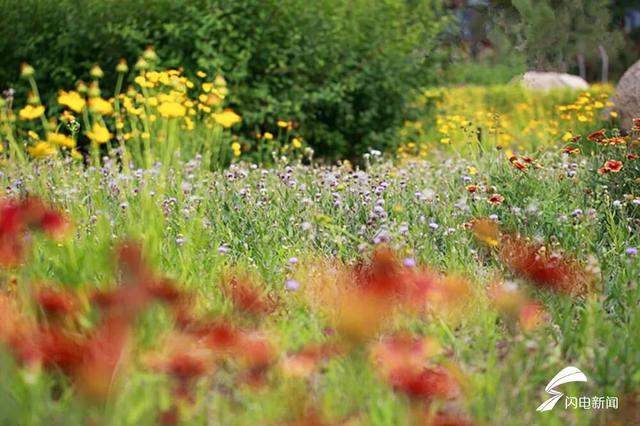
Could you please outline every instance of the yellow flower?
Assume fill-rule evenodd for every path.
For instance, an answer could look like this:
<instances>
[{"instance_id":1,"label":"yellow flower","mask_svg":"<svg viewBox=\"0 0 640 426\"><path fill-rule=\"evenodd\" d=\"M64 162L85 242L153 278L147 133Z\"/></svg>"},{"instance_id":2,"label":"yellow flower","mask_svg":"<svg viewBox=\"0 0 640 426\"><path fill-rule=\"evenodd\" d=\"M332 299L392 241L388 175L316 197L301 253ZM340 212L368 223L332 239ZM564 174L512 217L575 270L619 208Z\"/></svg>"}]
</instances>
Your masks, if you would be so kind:
<instances>
[{"instance_id":1,"label":"yellow flower","mask_svg":"<svg viewBox=\"0 0 640 426\"><path fill-rule=\"evenodd\" d=\"M200 70L196 72L196 76L200 78L204 78L208 75L203 71Z\"/></svg>"},{"instance_id":2,"label":"yellow flower","mask_svg":"<svg viewBox=\"0 0 640 426\"><path fill-rule=\"evenodd\" d=\"M83 97L77 92L73 91L69 92L61 91L58 97L58 103L63 106L65 106L77 113L79 113L83 110L85 105L85 101Z\"/></svg>"},{"instance_id":3,"label":"yellow flower","mask_svg":"<svg viewBox=\"0 0 640 426\"><path fill-rule=\"evenodd\" d=\"M563 135L562 139L564 142L568 142L573 139L573 134L571 132L567 132Z\"/></svg>"},{"instance_id":4,"label":"yellow flower","mask_svg":"<svg viewBox=\"0 0 640 426\"><path fill-rule=\"evenodd\" d=\"M113 136L106 127L100 126L102 125L95 123L92 130L86 133L88 138L94 142L99 144L103 144L109 142Z\"/></svg>"},{"instance_id":5,"label":"yellow flower","mask_svg":"<svg viewBox=\"0 0 640 426\"><path fill-rule=\"evenodd\" d=\"M277 126L281 128L285 128L288 127L289 123L286 121L282 120L278 120L276 124L277 124Z\"/></svg>"},{"instance_id":6,"label":"yellow flower","mask_svg":"<svg viewBox=\"0 0 640 426\"><path fill-rule=\"evenodd\" d=\"M56 153L56 148L48 143L46 142L39 142L34 145L27 148L28 153L35 158L43 158L48 157Z\"/></svg>"},{"instance_id":7,"label":"yellow flower","mask_svg":"<svg viewBox=\"0 0 640 426\"><path fill-rule=\"evenodd\" d=\"M265 132L263 136L264 139L268 140L272 140L274 138L273 134L269 132Z\"/></svg>"},{"instance_id":8,"label":"yellow flower","mask_svg":"<svg viewBox=\"0 0 640 426\"><path fill-rule=\"evenodd\" d=\"M610 112L610 117L613 118L617 118L619 114L617 113L619 112L613 111Z\"/></svg>"},{"instance_id":9,"label":"yellow flower","mask_svg":"<svg viewBox=\"0 0 640 426\"><path fill-rule=\"evenodd\" d=\"M27 133L28 136L32 139L36 141L38 141L40 139L38 134L35 132L31 130L30 129Z\"/></svg>"},{"instance_id":10,"label":"yellow flower","mask_svg":"<svg viewBox=\"0 0 640 426\"><path fill-rule=\"evenodd\" d=\"M38 118L44 114L45 108L44 106L40 105L37 106L27 105L19 111L19 115L20 119L25 120L33 120Z\"/></svg>"},{"instance_id":11,"label":"yellow flower","mask_svg":"<svg viewBox=\"0 0 640 426\"><path fill-rule=\"evenodd\" d=\"M73 139L63 134L59 133L49 133L47 137L47 142L53 145L55 145L70 148L75 148L76 144Z\"/></svg>"},{"instance_id":12,"label":"yellow flower","mask_svg":"<svg viewBox=\"0 0 640 426\"><path fill-rule=\"evenodd\" d=\"M237 142L235 142L231 144L231 147L233 151L234 156L239 157L241 154L241 144Z\"/></svg>"},{"instance_id":13,"label":"yellow flower","mask_svg":"<svg viewBox=\"0 0 640 426\"><path fill-rule=\"evenodd\" d=\"M112 104L100 97L96 97L89 100L89 107L92 112L97 113L103 115L108 115L113 113L113 109Z\"/></svg>"},{"instance_id":14,"label":"yellow flower","mask_svg":"<svg viewBox=\"0 0 640 426\"><path fill-rule=\"evenodd\" d=\"M292 146L296 149L300 148L302 146L302 142L301 142L300 138L294 137L291 142Z\"/></svg>"},{"instance_id":15,"label":"yellow flower","mask_svg":"<svg viewBox=\"0 0 640 426\"><path fill-rule=\"evenodd\" d=\"M158 111L162 117L171 118L182 117L186 115L186 108L182 104L175 102L164 102L158 107Z\"/></svg>"},{"instance_id":16,"label":"yellow flower","mask_svg":"<svg viewBox=\"0 0 640 426\"><path fill-rule=\"evenodd\" d=\"M83 158L82 154L78 151L76 149L72 149L71 153L71 157L76 160L82 160Z\"/></svg>"},{"instance_id":17,"label":"yellow flower","mask_svg":"<svg viewBox=\"0 0 640 426\"><path fill-rule=\"evenodd\" d=\"M212 116L216 122L225 128L229 128L241 121L241 117L230 109L226 109L223 113L216 113L212 114Z\"/></svg>"},{"instance_id":18,"label":"yellow flower","mask_svg":"<svg viewBox=\"0 0 640 426\"><path fill-rule=\"evenodd\" d=\"M203 83L202 85L202 89L205 93L209 93L212 90L213 86L211 83Z\"/></svg>"}]
</instances>

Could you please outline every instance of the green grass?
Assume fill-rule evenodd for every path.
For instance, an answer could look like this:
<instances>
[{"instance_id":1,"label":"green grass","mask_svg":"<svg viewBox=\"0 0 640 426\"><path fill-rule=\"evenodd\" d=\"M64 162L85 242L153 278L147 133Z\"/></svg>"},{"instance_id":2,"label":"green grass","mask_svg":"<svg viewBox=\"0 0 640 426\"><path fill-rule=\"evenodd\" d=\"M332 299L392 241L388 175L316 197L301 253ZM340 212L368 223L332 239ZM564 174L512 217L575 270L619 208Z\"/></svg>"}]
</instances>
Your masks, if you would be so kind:
<instances>
[{"instance_id":1,"label":"green grass","mask_svg":"<svg viewBox=\"0 0 640 426\"><path fill-rule=\"evenodd\" d=\"M276 340L279 352L289 353L311 343L327 341L327 316L310 308L301 294L305 286L304 265L335 257L348 265L369 256L382 232L400 257L411 257L439 271L465 274L479 291L499 274L516 281L546 307L551 323L528 334L507 325L481 296L473 302L461 320L452 325L436 317L396 319L389 328L437 338L464 376L464 394L456 407L479 424L524 425L604 424L606 416L623 416L623 411L564 410L563 401L549 413L536 413L535 408L548 397L543 387L560 369L573 364L587 375L589 382L562 387L569 394L619 396L621 404L640 390L639 258L625 254L626 248L640 246L638 235L640 206L624 199L623 193L633 193L636 171L629 167L616 176L595 174L605 156L566 157L550 152L537 159L546 167L521 173L497 151L476 159L444 158L438 161L394 165L376 158L366 170L351 171L346 167L280 165L268 170L241 163L221 172L207 172L194 160L162 174L160 167L123 174L115 160L108 160L101 170L55 159L22 165L5 162L0 177L1 196L38 195L60 207L75 222L72 236L62 244L35 236L29 260L23 268L0 275L5 282L13 274L25 293L29 283L58 282L73 288L105 287L117 279L111 253L116 242L127 238L141 241L154 268L198 294L198 308L209 317L229 314L231 308L220 287L222 273L233 269L251 272L280 303L277 311L258 325ZM350 419L353 424L392 425L409 422L409 402L383 382L362 351L330 360L310 383L283 379L274 370L265 389L253 390L238 386L226 371L217 371L199 384L195 404L183 413L188 424L281 424L290 419L302 401L313 401L328 420ZM138 368L128 375L125 384L102 405L85 404L59 374L32 373L17 367L10 355L0 355L0 424L23 424L156 424L158 413L172 404L171 386L167 377ZM463 224L495 213L501 227L554 245L554 250L601 267L601 291L584 299L544 293L511 276ZM170 325L165 311L158 306L141 317L137 334L142 348L152 348L158 335ZM484 192L473 196L465 191L468 166L478 168L468 182L492 187L506 199L500 207L488 204ZM296 293L285 289L285 281L295 276L303 288ZM378 200L384 200L385 219L370 217ZM567 177L567 165L575 161L575 177ZM289 266L290 257L300 258L300 265ZM217 250L223 245L230 249L225 254ZM579 208L584 214L571 216Z\"/></svg>"}]
</instances>

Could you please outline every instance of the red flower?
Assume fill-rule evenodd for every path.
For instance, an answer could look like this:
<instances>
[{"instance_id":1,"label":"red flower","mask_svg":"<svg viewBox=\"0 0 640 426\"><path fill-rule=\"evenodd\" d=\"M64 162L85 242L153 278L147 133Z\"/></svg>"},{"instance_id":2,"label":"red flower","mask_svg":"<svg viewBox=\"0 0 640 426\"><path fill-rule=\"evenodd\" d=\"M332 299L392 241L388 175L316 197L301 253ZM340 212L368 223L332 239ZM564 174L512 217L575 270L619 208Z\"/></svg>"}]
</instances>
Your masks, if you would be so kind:
<instances>
[{"instance_id":1,"label":"red flower","mask_svg":"<svg viewBox=\"0 0 640 426\"><path fill-rule=\"evenodd\" d=\"M563 152L567 154L576 154L580 152L580 149L577 147L572 147L570 146L563 149Z\"/></svg>"},{"instance_id":2,"label":"red flower","mask_svg":"<svg viewBox=\"0 0 640 426\"><path fill-rule=\"evenodd\" d=\"M635 154L628 154L626 157L627 159L632 161L637 159L640 158L640 156L639 156Z\"/></svg>"},{"instance_id":3,"label":"red flower","mask_svg":"<svg viewBox=\"0 0 640 426\"><path fill-rule=\"evenodd\" d=\"M502 195L498 194L492 194L487 200L490 204L495 205L499 205L504 201L504 197Z\"/></svg>"},{"instance_id":4,"label":"red flower","mask_svg":"<svg viewBox=\"0 0 640 426\"><path fill-rule=\"evenodd\" d=\"M476 185L471 184L471 185L464 186L466 190L471 193L476 193L474 192L478 191L479 187L480 186Z\"/></svg>"},{"instance_id":5,"label":"red flower","mask_svg":"<svg viewBox=\"0 0 640 426\"><path fill-rule=\"evenodd\" d=\"M460 388L457 382L446 369L439 367L424 367L419 371L401 367L392 372L389 377L389 381L395 391L402 393L408 396L412 399L422 400L443 399L454 399L460 395Z\"/></svg>"},{"instance_id":6,"label":"red flower","mask_svg":"<svg viewBox=\"0 0 640 426\"><path fill-rule=\"evenodd\" d=\"M34 297L35 303L39 305L47 314L54 315L67 315L75 312L78 307L78 302L76 297L73 293L66 291L54 289L50 287L43 287L36 291Z\"/></svg>"},{"instance_id":7,"label":"red flower","mask_svg":"<svg viewBox=\"0 0 640 426\"><path fill-rule=\"evenodd\" d=\"M233 278L226 287L228 295L238 310L243 313L258 317L270 314L275 309L275 305L273 301L268 299L256 286L246 279Z\"/></svg>"},{"instance_id":8,"label":"red flower","mask_svg":"<svg viewBox=\"0 0 640 426\"><path fill-rule=\"evenodd\" d=\"M606 134L604 128L600 130L595 132L589 135L587 138L590 141L599 142L606 138Z\"/></svg>"},{"instance_id":9,"label":"red flower","mask_svg":"<svg viewBox=\"0 0 640 426\"><path fill-rule=\"evenodd\" d=\"M527 169L526 165L517 160L513 160L512 162L513 166L522 171L526 171Z\"/></svg>"},{"instance_id":10,"label":"red flower","mask_svg":"<svg viewBox=\"0 0 640 426\"><path fill-rule=\"evenodd\" d=\"M49 208L39 200L34 198L26 198L22 200L7 200L0 203L0 266L7 267L15 267L21 262L24 249L24 243L21 236L30 228L42 231L51 237L58 237L69 228L69 224L63 215L55 210Z\"/></svg>"},{"instance_id":11,"label":"red flower","mask_svg":"<svg viewBox=\"0 0 640 426\"><path fill-rule=\"evenodd\" d=\"M41 358L44 367L53 369L58 368L69 375L82 361L85 348L83 338L76 336L73 337L56 327L46 327L36 332L33 342L36 346Z\"/></svg>"},{"instance_id":12,"label":"red flower","mask_svg":"<svg viewBox=\"0 0 640 426\"><path fill-rule=\"evenodd\" d=\"M615 136L617 137L612 137L603 139L599 141L598 142L604 145L622 145L626 143L627 139L625 137L619 136Z\"/></svg>"},{"instance_id":13,"label":"red flower","mask_svg":"<svg viewBox=\"0 0 640 426\"><path fill-rule=\"evenodd\" d=\"M621 161L615 160L608 160L604 165L604 169L610 172L616 173L621 171L623 168L623 164Z\"/></svg>"},{"instance_id":14,"label":"red flower","mask_svg":"<svg viewBox=\"0 0 640 426\"><path fill-rule=\"evenodd\" d=\"M21 263L23 258L24 248L22 241L16 238L10 237L11 236L0 235L0 267L9 268L17 267Z\"/></svg>"},{"instance_id":15,"label":"red flower","mask_svg":"<svg viewBox=\"0 0 640 426\"><path fill-rule=\"evenodd\" d=\"M194 323L190 324L186 327L185 332L197 337L212 350L218 352L228 352L233 350L240 341L241 335L240 331L229 322L221 321L213 321L205 323Z\"/></svg>"},{"instance_id":16,"label":"red flower","mask_svg":"<svg viewBox=\"0 0 640 426\"><path fill-rule=\"evenodd\" d=\"M568 294L581 294L587 290L586 275L584 271L573 262L565 259L558 255L548 254L546 248L528 243L519 238L504 236L500 255L502 259L513 273L526 279L541 288Z\"/></svg>"}]
</instances>

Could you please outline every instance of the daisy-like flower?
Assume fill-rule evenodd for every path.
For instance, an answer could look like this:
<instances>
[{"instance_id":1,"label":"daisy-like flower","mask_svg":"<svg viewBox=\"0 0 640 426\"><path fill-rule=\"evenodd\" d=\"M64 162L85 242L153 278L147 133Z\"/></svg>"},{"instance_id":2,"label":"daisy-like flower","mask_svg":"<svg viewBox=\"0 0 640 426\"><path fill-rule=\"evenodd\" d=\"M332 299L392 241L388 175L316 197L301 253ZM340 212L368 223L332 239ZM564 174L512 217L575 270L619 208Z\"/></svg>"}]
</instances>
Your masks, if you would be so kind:
<instances>
[{"instance_id":1,"label":"daisy-like flower","mask_svg":"<svg viewBox=\"0 0 640 426\"><path fill-rule=\"evenodd\" d=\"M609 172L616 173L620 172L623 168L623 164L621 161L615 160L607 160L609 161L605 162L604 166L598 169L598 173L600 174L604 174Z\"/></svg>"},{"instance_id":2,"label":"daisy-like flower","mask_svg":"<svg viewBox=\"0 0 640 426\"><path fill-rule=\"evenodd\" d=\"M19 111L19 116L21 120L27 121L34 120L38 118L43 115L45 111L45 107L41 105L35 106L31 105L27 105Z\"/></svg>"},{"instance_id":3,"label":"daisy-like flower","mask_svg":"<svg viewBox=\"0 0 640 426\"><path fill-rule=\"evenodd\" d=\"M490 204L495 205L499 205L504 201L504 197L502 195L498 194L492 194L487 200Z\"/></svg>"},{"instance_id":4,"label":"daisy-like flower","mask_svg":"<svg viewBox=\"0 0 640 426\"><path fill-rule=\"evenodd\" d=\"M37 159L42 158L50 157L56 153L56 148L52 145L46 142L37 142L36 144L27 148L28 153L33 157Z\"/></svg>"},{"instance_id":5,"label":"daisy-like flower","mask_svg":"<svg viewBox=\"0 0 640 426\"><path fill-rule=\"evenodd\" d=\"M605 130L601 129L589 135L587 138L589 141L600 142L606 138Z\"/></svg>"},{"instance_id":6,"label":"daisy-like flower","mask_svg":"<svg viewBox=\"0 0 640 426\"><path fill-rule=\"evenodd\" d=\"M69 92L61 91L58 97L58 103L63 106L65 106L77 113L81 113L85 106L85 100L78 92L74 91Z\"/></svg>"},{"instance_id":7,"label":"daisy-like flower","mask_svg":"<svg viewBox=\"0 0 640 426\"><path fill-rule=\"evenodd\" d=\"M158 107L158 111L162 117L169 118L173 118L182 117L186 115L186 107L178 102L164 102Z\"/></svg>"},{"instance_id":8,"label":"daisy-like flower","mask_svg":"<svg viewBox=\"0 0 640 426\"><path fill-rule=\"evenodd\" d=\"M68 136L60 133L49 133L47 137L47 142L53 145L70 148L75 148L76 144L74 140Z\"/></svg>"},{"instance_id":9,"label":"daisy-like flower","mask_svg":"<svg viewBox=\"0 0 640 426\"><path fill-rule=\"evenodd\" d=\"M221 113L216 113L212 114L212 118L220 125L225 128L229 128L233 126L241 121L241 117L230 109L227 109Z\"/></svg>"},{"instance_id":10,"label":"daisy-like flower","mask_svg":"<svg viewBox=\"0 0 640 426\"><path fill-rule=\"evenodd\" d=\"M106 127L100 126L102 125L95 123L92 130L86 133L88 138L93 141L99 144L103 144L109 142L113 136Z\"/></svg>"},{"instance_id":11,"label":"daisy-like flower","mask_svg":"<svg viewBox=\"0 0 640 426\"><path fill-rule=\"evenodd\" d=\"M568 154L576 154L580 152L580 149L577 147L572 147L570 146L563 149L562 152Z\"/></svg>"}]
</instances>

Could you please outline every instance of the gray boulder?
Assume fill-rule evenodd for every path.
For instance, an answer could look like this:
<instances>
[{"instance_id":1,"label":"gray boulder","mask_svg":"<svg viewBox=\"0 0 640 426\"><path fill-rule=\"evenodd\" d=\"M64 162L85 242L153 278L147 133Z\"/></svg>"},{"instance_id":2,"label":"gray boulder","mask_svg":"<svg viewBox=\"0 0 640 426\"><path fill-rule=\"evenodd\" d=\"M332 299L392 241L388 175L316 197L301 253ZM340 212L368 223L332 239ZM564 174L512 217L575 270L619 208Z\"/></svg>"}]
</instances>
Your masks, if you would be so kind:
<instances>
[{"instance_id":1,"label":"gray boulder","mask_svg":"<svg viewBox=\"0 0 640 426\"><path fill-rule=\"evenodd\" d=\"M640 60L633 65L624 73L617 86L613 101L615 104L615 109L619 114L620 124L621 128L628 130L632 127L632 119L640 116Z\"/></svg>"},{"instance_id":2,"label":"gray boulder","mask_svg":"<svg viewBox=\"0 0 640 426\"><path fill-rule=\"evenodd\" d=\"M544 72L528 71L520 78L520 83L529 89L545 91L555 89L568 89L585 90L589 88L589 84L585 80L578 76L564 73L550 72Z\"/></svg>"}]
</instances>

